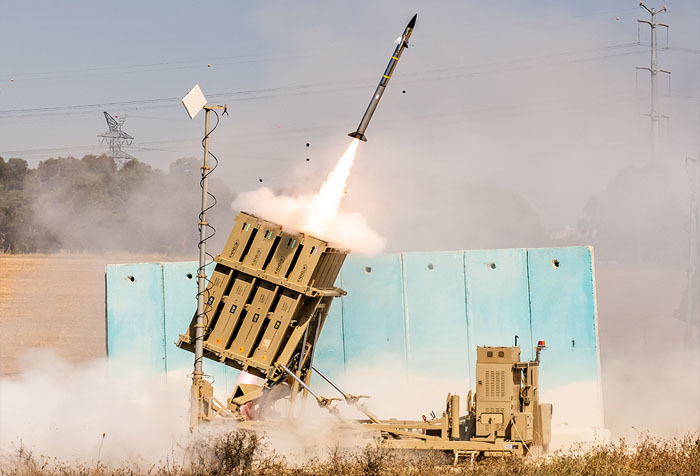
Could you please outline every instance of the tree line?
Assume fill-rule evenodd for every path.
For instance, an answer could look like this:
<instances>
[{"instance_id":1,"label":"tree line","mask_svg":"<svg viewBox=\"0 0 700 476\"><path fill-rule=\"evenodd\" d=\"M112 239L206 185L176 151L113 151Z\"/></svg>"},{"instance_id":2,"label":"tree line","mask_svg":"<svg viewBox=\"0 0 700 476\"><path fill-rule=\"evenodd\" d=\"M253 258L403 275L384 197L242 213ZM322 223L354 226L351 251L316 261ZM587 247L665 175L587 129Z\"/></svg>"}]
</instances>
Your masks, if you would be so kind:
<instances>
[{"instance_id":1,"label":"tree line","mask_svg":"<svg viewBox=\"0 0 700 476\"><path fill-rule=\"evenodd\" d=\"M170 165L166 173L137 160L126 161L121 168L117 168L113 159L107 156L87 155L81 158L67 157L52 158L41 161L34 169L22 158L0 159L0 252L20 253L69 251L74 252L127 252L177 254L190 253L195 249L198 240L197 221L201 191L199 187L199 160L192 158L178 159ZM210 189L220 203L210 212L211 222L232 223L233 215L230 205L235 196L221 180L210 180Z\"/></svg>"}]
</instances>

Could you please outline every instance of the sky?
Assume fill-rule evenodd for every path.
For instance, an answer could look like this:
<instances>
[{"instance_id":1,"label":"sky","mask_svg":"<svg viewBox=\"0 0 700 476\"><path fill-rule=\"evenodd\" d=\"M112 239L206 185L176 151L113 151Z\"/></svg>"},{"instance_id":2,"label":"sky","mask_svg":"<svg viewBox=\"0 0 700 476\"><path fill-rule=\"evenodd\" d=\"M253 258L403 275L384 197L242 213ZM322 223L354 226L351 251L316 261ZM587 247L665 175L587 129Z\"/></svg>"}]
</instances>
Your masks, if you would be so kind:
<instances>
[{"instance_id":1,"label":"sky","mask_svg":"<svg viewBox=\"0 0 700 476\"><path fill-rule=\"evenodd\" d=\"M268 187L278 193L301 195L316 191L347 146L394 49L394 42L414 13L419 14L410 47L403 54L359 149L341 209L360 214L386 241L386 252L590 245L597 231L596 266L609 272L599 282L603 351L619 354L621 372L608 362L606 378L622 392L616 410L629 406L629 382L646 385L647 374L666 378L657 388L675 385L679 362L698 364L697 345L691 357L675 359L674 353L648 352L648 344L658 350L657 334L666 332L675 351L687 330L673 315L684 292L688 267L690 192L700 186L687 159L700 156L700 2L670 0L658 19L671 27L659 31L659 67L673 72L659 77L661 130L658 156L651 160L649 125L649 72L635 68L650 66L649 27L636 21L650 18L635 0L488 1L264 1L35 2L3 0L0 11L0 157L23 157L33 166L50 157L105 153L96 136L108 130L102 111L125 118L124 130L135 138L127 152L162 171L178 158L202 156L203 116L190 120L179 100L197 83L212 104L227 104L229 115L222 118L209 143L221 166L213 174L237 194ZM593 210L592 235L570 234ZM165 222L163 237L186 232ZM640 341L639 353L613 352ZM657 400L640 402L640 416ZM213 223L222 231L230 224Z\"/></svg>"},{"instance_id":2,"label":"sky","mask_svg":"<svg viewBox=\"0 0 700 476\"><path fill-rule=\"evenodd\" d=\"M649 17L634 1L419 2L353 2L353 9L339 2L114 2L3 2L0 25L0 156L25 158L33 165L50 157L106 152L95 136L108 130L102 111L125 118L124 130L136 138L127 152L163 171L178 157L200 157L203 116L190 120L178 100L195 84L200 84L211 104L227 104L229 117L223 117L210 145L222 164L216 173L235 192L254 190L262 185L292 193L317 187L348 144L347 133L355 129L401 32L413 13L418 13L417 27L367 132L369 142L361 146L344 205L363 214L389 237L389 250L428 248L427 237L402 244L397 235L414 227L414 215L440 208L455 216L467 203L488 200L494 193L509 196L508 209L518 205L548 232L575 224L591 195L604 189L615 173L648 157L649 74L634 67L649 65L648 27L638 28L637 19ZM662 140L671 162L680 164L698 153L700 10L697 2L668 2L669 10L658 18L671 25L667 43L664 30L659 36L659 66L673 71L672 80L660 76L662 124ZM522 241L496 244L532 246L526 235ZM470 247L456 242L445 240L444 247Z\"/></svg>"}]
</instances>

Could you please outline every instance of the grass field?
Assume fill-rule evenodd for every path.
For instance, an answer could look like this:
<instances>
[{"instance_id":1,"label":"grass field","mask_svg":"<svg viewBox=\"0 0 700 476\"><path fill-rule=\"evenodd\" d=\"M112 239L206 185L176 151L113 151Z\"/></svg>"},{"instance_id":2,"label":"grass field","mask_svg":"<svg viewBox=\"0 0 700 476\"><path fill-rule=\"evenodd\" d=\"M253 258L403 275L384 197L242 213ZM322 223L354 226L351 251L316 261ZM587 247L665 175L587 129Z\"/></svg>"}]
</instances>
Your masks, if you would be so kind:
<instances>
[{"instance_id":1,"label":"grass field","mask_svg":"<svg viewBox=\"0 0 700 476\"><path fill-rule=\"evenodd\" d=\"M700 474L700 434L669 440L646 437L632 447L622 441L586 449L581 448L536 458L484 458L475 462L463 461L454 466L452 458L437 452L408 453L386 450L376 443L354 451L331 450L325 459L312 458L300 464L290 463L287 458L272 451L267 443L254 434L239 431L220 435L210 441L198 442L187 449L188 463L176 464L170 461L140 469L126 462L122 466L109 468L97 462L93 464L70 464L39 456L20 448L12 455L4 457L0 462L0 476L279 476L393 476L404 475L427 476L449 475L518 476L570 475L623 476L696 475Z\"/></svg>"}]
</instances>

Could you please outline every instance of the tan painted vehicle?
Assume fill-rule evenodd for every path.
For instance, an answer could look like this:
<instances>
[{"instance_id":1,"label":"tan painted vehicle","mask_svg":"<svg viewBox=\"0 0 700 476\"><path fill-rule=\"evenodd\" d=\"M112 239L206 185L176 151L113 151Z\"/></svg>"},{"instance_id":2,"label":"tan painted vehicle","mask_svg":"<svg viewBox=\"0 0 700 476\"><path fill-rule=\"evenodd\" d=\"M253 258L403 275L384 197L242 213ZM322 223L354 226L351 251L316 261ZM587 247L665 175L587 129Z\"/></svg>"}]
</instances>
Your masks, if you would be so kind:
<instances>
[{"instance_id":1,"label":"tan painted vehicle","mask_svg":"<svg viewBox=\"0 0 700 476\"><path fill-rule=\"evenodd\" d=\"M348 251L329 247L328 242L300 233L288 233L281 226L242 212L238 216L222 253L215 257L216 266L206 289L202 339L203 355L194 357L211 359L263 379L261 384L238 384L225 405L214 398L212 386L202 378L193 380L193 426L205 421L236 419L243 427L264 428L267 423L255 421L257 415L283 397L290 400L291 415L297 397L307 398L310 394L319 405L337 417L341 427L366 436L380 436L385 445L391 448L441 450L459 456L525 454L545 451L549 445L552 405L539 403L538 386L540 352L545 342L538 342L535 361L520 361L520 347L481 347L477 348L476 391L467 394L463 413L460 395L447 395L445 412L434 418L415 421L383 420L372 413L358 396L347 393L313 365L314 349L334 297L344 295L345 291L333 286ZM313 371L342 395L342 399L323 397L310 387ZM343 400L359 409L367 418L363 420L346 420L336 406L334 400ZM196 348L196 315L187 333L180 336L177 346L194 352Z\"/></svg>"}]
</instances>

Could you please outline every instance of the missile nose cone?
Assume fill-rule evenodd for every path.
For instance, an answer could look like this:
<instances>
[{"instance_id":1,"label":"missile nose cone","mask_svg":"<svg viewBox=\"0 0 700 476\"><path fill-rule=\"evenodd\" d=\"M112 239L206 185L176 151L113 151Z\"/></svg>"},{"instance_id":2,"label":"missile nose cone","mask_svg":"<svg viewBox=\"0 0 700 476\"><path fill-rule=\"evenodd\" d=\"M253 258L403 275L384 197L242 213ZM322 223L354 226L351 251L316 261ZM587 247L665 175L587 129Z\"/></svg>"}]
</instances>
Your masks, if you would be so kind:
<instances>
[{"instance_id":1,"label":"missile nose cone","mask_svg":"<svg viewBox=\"0 0 700 476\"><path fill-rule=\"evenodd\" d=\"M416 21L417 17L417 14L414 14L414 15L410 21L409 22L407 26L407 28L413 29L415 26Z\"/></svg>"}]
</instances>

